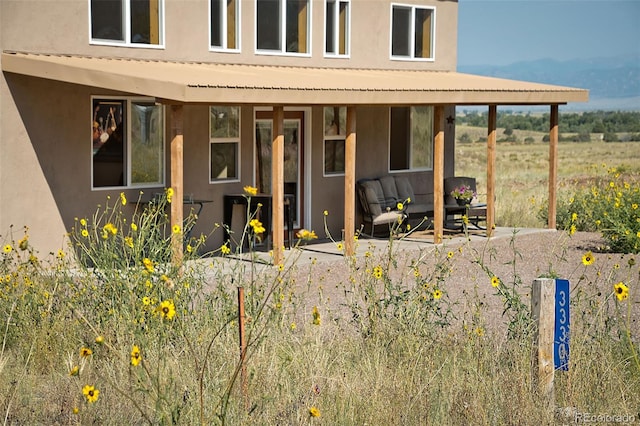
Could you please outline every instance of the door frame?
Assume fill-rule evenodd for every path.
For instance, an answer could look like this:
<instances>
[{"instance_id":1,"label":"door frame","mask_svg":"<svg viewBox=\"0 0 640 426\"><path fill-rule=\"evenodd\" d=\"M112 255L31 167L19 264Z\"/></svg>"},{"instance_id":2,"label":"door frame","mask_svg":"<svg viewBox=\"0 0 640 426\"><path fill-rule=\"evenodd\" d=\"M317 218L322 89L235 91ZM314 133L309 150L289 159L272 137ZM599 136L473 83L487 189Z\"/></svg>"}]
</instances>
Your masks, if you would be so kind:
<instances>
[{"instance_id":1,"label":"door frame","mask_svg":"<svg viewBox=\"0 0 640 426\"><path fill-rule=\"evenodd\" d=\"M300 203L302 214L298 215L298 221L294 224L294 228L309 227L311 223L311 211L312 207L311 186L311 168L312 128L312 107L293 107L284 107L285 119L288 112L300 112L303 113L304 127L301 133L303 153L300 159L302 170L299 177L304 181L300 187ZM256 127L257 121L262 120L257 118L258 112L273 112L273 107L254 107L252 114L253 123L252 140L252 180L254 187L257 181L256 168L257 149L256 138Z\"/></svg>"}]
</instances>

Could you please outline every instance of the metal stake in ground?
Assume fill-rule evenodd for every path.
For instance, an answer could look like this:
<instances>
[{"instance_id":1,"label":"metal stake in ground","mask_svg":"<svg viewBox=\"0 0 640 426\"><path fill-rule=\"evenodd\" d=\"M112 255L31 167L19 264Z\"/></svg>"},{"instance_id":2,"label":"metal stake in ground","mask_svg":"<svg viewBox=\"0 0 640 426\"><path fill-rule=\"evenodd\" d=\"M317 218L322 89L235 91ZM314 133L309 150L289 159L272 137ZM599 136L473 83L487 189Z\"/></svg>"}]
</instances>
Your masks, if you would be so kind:
<instances>
[{"instance_id":1,"label":"metal stake in ground","mask_svg":"<svg viewBox=\"0 0 640 426\"><path fill-rule=\"evenodd\" d=\"M238 287L238 311L239 333L240 348L241 378L241 387L243 396L245 400L245 404L247 411L249 408L248 386L246 372L246 365L245 361L246 355L245 323L244 293L243 287Z\"/></svg>"}]
</instances>

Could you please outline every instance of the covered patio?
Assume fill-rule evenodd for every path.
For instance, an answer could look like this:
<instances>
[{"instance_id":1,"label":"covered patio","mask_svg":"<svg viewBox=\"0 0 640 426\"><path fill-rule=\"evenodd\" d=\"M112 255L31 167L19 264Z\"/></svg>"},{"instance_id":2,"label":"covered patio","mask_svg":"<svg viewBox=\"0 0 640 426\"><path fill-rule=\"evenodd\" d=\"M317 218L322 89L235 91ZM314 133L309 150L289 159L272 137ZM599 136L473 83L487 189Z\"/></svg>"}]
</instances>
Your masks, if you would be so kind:
<instances>
[{"instance_id":1,"label":"covered patio","mask_svg":"<svg viewBox=\"0 0 640 426\"><path fill-rule=\"evenodd\" d=\"M271 107L273 111L272 179L271 186L274 199L284 199L284 108L290 106L347 106L344 185L344 242L346 255L354 254L356 249L353 237L356 229L356 108L366 106L399 106L428 105L434 107L433 175L434 232L433 243L442 243L444 228L444 151L445 131L456 117L446 116L445 108L453 106L487 105L489 112L487 135L487 236L491 235L495 222L495 167L497 107L501 105L548 105L550 109L549 136L549 228L555 228L558 132L558 106L571 102L587 102L588 90L478 76L447 71L397 70L330 68L309 68L286 66L267 66L190 62L176 62L8 52L2 52L2 70L7 72L155 98L156 102L167 106L170 135L170 184L175 194L170 213L172 223L182 223L184 186L184 107L188 105L243 105ZM273 247L284 247L284 208L282 203L272 203ZM183 246L181 235L173 235L173 261L181 263ZM280 250L274 250L274 263L282 263L285 254Z\"/></svg>"}]
</instances>

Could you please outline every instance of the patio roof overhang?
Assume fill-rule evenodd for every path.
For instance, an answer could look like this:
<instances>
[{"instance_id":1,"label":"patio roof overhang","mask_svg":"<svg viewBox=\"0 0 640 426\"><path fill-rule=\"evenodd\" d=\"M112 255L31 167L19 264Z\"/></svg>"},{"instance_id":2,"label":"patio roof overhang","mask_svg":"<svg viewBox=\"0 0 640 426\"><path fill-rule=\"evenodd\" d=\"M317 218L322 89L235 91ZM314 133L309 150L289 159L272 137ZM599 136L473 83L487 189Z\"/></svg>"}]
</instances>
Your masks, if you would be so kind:
<instances>
[{"instance_id":1,"label":"patio roof overhang","mask_svg":"<svg viewBox=\"0 0 640 426\"><path fill-rule=\"evenodd\" d=\"M259 105L445 105L546 105L588 101L588 91L583 89L479 76L450 71L329 68L309 68L301 67L166 61L10 52L2 52L2 71L154 97L167 103L248 104Z\"/></svg>"}]
</instances>

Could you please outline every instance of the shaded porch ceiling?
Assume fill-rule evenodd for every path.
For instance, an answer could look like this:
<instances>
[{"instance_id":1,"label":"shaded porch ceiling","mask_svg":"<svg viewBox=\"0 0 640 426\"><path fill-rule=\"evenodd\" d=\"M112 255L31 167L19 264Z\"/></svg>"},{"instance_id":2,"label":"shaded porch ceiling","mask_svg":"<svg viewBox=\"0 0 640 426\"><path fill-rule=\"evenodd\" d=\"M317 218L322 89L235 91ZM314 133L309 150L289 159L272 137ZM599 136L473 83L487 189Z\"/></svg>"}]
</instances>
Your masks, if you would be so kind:
<instances>
[{"instance_id":1,"label":"shaded porch ceiling","mask_svg":"<svg viewBox=\"0 0 640 426\"><path fill-rule=\"evenodd\" d=\"M3 71L153 97L165 103L249 104L256 105L409 105L413 104L450 105L545 105L588 101L588 91L583 89L472 75L450 71L319 68L164 61L12 52L3 52L1 62Z\"/></svg>"}]
</instances>

